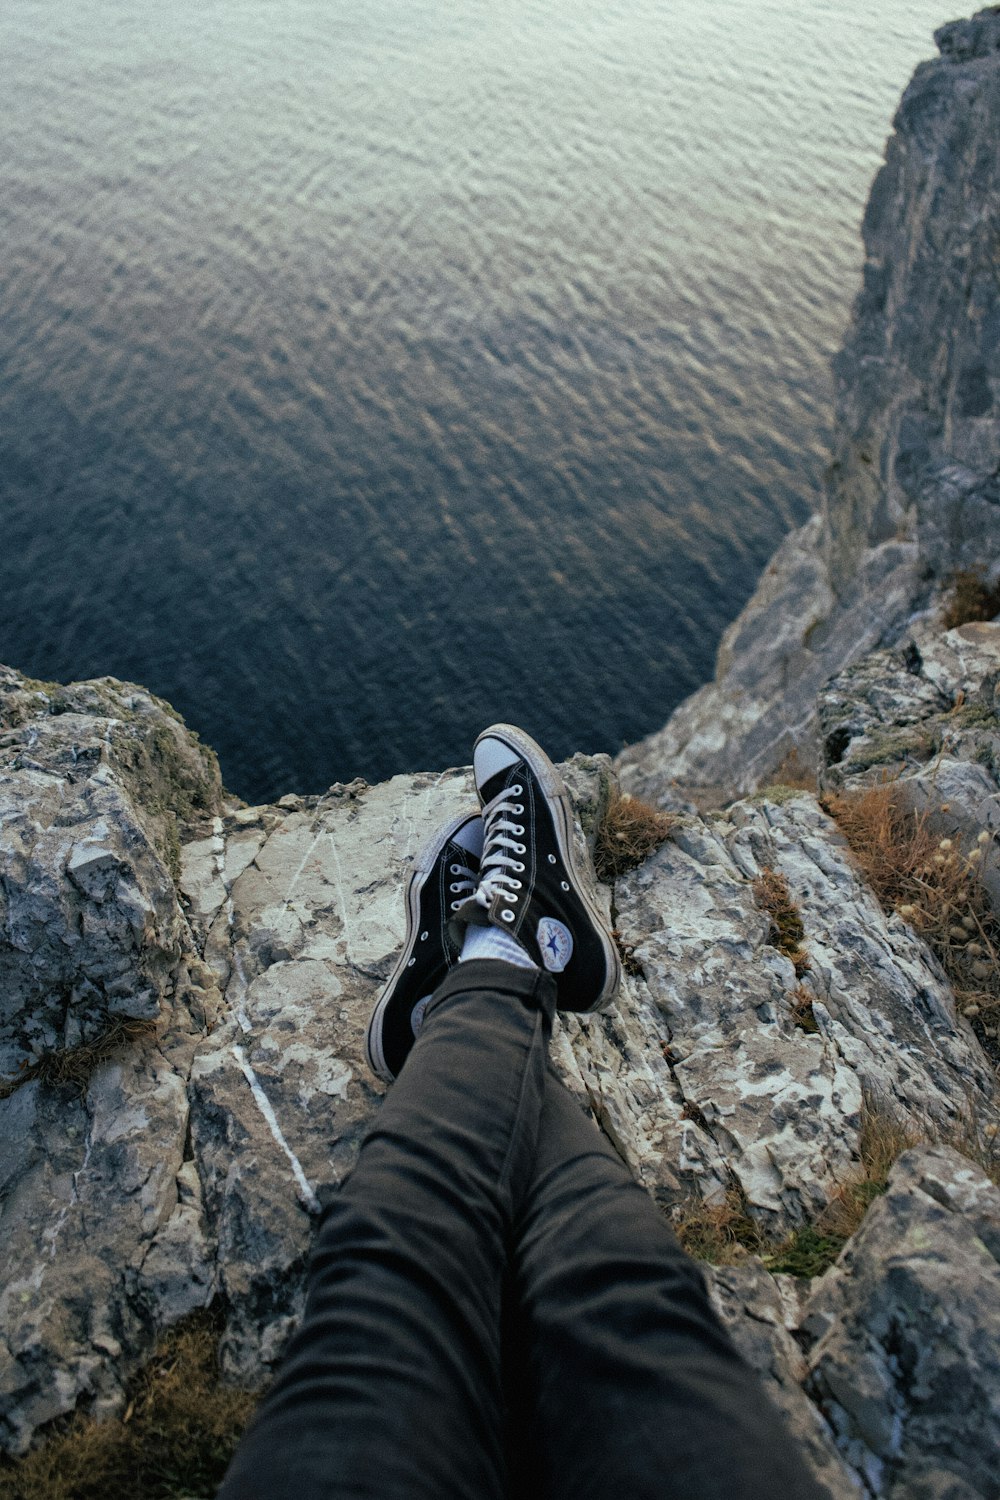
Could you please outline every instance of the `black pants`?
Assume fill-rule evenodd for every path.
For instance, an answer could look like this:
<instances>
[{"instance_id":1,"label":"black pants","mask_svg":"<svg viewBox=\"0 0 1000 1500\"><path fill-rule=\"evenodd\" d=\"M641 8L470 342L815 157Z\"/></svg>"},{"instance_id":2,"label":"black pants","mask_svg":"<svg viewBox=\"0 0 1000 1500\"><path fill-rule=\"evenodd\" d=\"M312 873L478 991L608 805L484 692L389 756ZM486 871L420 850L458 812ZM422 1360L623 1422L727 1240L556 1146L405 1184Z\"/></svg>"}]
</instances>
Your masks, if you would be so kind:
<instances>
[{"instance_id":1,"label":"black pants","mask_svg":"<svg viewBox=\"0 0 1000 1500\"><path fill-rule=\"evenodd\" d=\"M312 1263L306 1314L278 1376L233 1461L219 1500L488 1500L535 1495L541 1500L663 1500L821 1500L825 1493L810 1479L756 1377L741 1361L710 1306L698 1268L681 1250L658 1210L547 1066L554 988L550 976L486 959L459 965L442 985L412 1053L363 1144L356 1168L324 1215Z\"/></svg>"}]
</instances>

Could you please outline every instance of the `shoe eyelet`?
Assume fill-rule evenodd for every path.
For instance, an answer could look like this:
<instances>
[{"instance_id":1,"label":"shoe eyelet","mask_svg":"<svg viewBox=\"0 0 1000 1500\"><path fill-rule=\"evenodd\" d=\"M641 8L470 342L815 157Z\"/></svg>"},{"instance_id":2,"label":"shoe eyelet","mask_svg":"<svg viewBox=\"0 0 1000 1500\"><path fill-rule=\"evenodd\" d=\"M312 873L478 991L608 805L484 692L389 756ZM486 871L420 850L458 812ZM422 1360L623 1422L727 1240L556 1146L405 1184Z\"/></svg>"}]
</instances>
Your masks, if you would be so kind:
<instances>
[{"instance_id":1,"label":"shoe eyelet","mask_svg":"<svg viewBox=\"0 0 1000 1500\"><path fill-rule=\"evenodd\" d=\"M524 806L521 804L512 805L512 811L515 816L521 816L524 812Z\"/></svg>"},{"instance_id":2,"label":"shoe eyelet","mask_svg":"<svg viewBox=\"0 0 1000 1500\"><path fill-rule=\"evenodd\" d=\"M557 863L556 857L550 853L548 856L548 862L553 865Z\"/></svg>"},{"instance_id":3,"label":"shoe eyelet","mask_svg":"<svg viewBox=\"0 0 1000 1500\"><path fill-rule=\"evenodd\" d=\"M564 880L560 882L562 890L567 892L571 889L569 883Z\"/></svg>"},{"instance_id":4,"label":"shoe eyelet","mask_svg":"<svg viewBox=\"0 0 1000 1500\"><path fill-rule=\"evenodd\" d=\"M420 941L425 941L429 938L429 931L425 931L420 934Z\"/></svg>"},{"instance_id":5,"label":"shoe eyelet","mask_svg":"<svg viewBox=\"0 0 1000 1500\"><path fill-rule=\"evenodd\" d=\"M522 889L522 882L514 879L511 883L513 888L518 890Z\"/></svg>"},{"instance_id":6,"label":"shoe eyelet","mask_svg":"<svg viewBox=\"0 0 1000 1500\"><path fill-rule=\"evenodd\" d=\"M513 825L513 831L518 837L523 836L525 830L523 825Z\"/></svg>"},{"instance_id":7,"label":"shoe eyelet","mask_svg":"<svg viewBox=\"0 0 1000 1500\"><path fill-rule=\"evenodd\" d=\"M415 965L416 961L415 957L411 957L407 964L407 968L411 968Z\"/></svg>"},{"instance_id":8,"label":"shoe eyelet","mask_svg":"<svg viewBox=\"0 0 1000 1500\"><path fill-rule=\"evenodd\" d=\"M526 846L523 844L518 844L514 846L515 853L522 854L526 853Z\"/></svg>"},{"instance_id":9,"label":"shoe eyelet","mask_svg":"<svg viewBox=\"0 0 1000 1500\"><path fill-rule=\"evenodd\" d=\"M501 912L501 919L506 922L513 922L515 919L515 913L508 909Z\"/></svg>"},{"instance_id":10,"label":"shoe eyelet","mask_svg":"<svg viewBox=\"0 0 1000 1500\"><path fill-rule=\"evenodd\" d=\"M523 788L519 785L514 785L509 790L511 795L516 796L521 796L523 793Z\"/></svg>"},{"instance_id":11,"label":"shoe eyelet","mask_svg":"<svg viewBox=\"0 0 1000 1500\"><path fill-rule=\"evenodd\" d=\"M453 911L457 911L464 904L460 901L452 901L450 904L450 909Z\"/></svg>"},{"instance_id":12,"label":"shoe eyelet","mask_svg":"<svg viewBox=\"0 0 1000 1500\"><path fill-rule=\"evenodd\" d=\"M523 862L515 862L513 867L517 873L523 873L525 870L525 866Z\"/></svg>"},{"instance_id":13,"label":"shoe eyelet","mask_svg":"<svg viewBox=\"0 0 1000 1500\"><path fill-rule=\"evenodd\" d=\"M450 890L454 895L460 892L462 888L458 882L454 882L450 884Z\"/></svg>"},{"instance_id":14,"label":"shoe eyelet","mask_svg":"<svg viewBox=\"0 0 1000 1500\"><path fill-rule=\"evenodd\" d=\"M452 864L450 867L450 874L456 875L461 873L461 867L457 864Z\"/></svg>"}]
</instances>

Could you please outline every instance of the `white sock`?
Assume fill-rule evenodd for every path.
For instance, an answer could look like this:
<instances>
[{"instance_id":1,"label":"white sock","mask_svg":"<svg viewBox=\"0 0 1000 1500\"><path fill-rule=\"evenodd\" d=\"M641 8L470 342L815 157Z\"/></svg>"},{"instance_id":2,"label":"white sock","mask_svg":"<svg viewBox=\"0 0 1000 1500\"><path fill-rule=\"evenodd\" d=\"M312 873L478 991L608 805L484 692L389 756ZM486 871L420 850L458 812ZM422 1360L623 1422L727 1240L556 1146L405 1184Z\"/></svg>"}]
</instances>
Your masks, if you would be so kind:
<instances>
[{"instance_id":1,"label":"white sock","mask_svg":"<svg viewBox=\"0 0 1000 1500\"><path fill-rule=\"evenodd\" d=\"M521 967L533 969L538 967L531 959L523 946L509 933L492 925L481 925L469 924L466 929L459 962L477 958L494 958Z\"/></svg>"}]
</instances>

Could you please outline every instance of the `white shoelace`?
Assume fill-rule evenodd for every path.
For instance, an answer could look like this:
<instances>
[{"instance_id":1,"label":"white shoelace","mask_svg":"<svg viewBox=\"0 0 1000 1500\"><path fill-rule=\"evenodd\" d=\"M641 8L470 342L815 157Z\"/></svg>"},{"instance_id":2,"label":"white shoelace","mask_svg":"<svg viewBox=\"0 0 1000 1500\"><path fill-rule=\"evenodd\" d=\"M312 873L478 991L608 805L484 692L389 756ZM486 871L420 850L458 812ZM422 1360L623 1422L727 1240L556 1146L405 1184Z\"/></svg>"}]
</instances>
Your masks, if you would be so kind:
<instances>
[{"instance_id":1,"label":"white shoelace","mask_svg":"<svg viewBox=\"0 0 1000 1500\"><path fill-rule=\"evenodd\" d=\"M524 814L524 805L514 799L523 795L522 786L516 785L503 789L482 811L485 836L476 901L486 909L497 895L514 904L523 884L517 877L525 871L525 864L515 856L526 853L526 845L517 841L525 832L524 826L513 820Z\"/></svg>"},{"instance_id":2,"label":"white shoelace","mask_svg":"<svg viewBox=\"0 0 1000 1500\"><path fill-rule=\"evenodd\" d=\"M450 903L451 910L457 910L476 891L479 875L468 867L456 861L450 865L450 872L452 879L449 888L453 898Z\"/></svg>"}]
</instances>

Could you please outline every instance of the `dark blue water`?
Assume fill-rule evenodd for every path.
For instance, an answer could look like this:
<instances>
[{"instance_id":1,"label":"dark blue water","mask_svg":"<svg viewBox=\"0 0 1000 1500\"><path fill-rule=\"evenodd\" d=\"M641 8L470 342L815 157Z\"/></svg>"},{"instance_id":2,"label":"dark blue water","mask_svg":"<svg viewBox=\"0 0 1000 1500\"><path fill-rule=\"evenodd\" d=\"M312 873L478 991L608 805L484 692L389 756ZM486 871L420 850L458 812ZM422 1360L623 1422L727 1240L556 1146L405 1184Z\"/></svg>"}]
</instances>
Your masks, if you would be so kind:
<instances>
[{"instance_id":1,"label":"dark blue water","mask_svg":"<svg viewBox=\"0 0 1000 1500\"><path fill-rule=\"evenodd\" d=\"M555 753L617 747L661 725L676 702L711 674L716 642L782 534L814 505L828 440L829 368L859 276L859 219L899 93L947 12L922 0L802 5L796 0L627 0L462 0L448 8L422 0L177 0L167 8L114 0L6 0L0 20L0 658L44 679L117 674L165 695L220 753L227 783L249 800L467 760L474 733L497 716L522 722Z\"/></svg>"}]
</instances>

